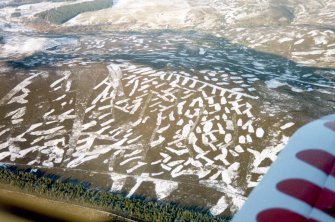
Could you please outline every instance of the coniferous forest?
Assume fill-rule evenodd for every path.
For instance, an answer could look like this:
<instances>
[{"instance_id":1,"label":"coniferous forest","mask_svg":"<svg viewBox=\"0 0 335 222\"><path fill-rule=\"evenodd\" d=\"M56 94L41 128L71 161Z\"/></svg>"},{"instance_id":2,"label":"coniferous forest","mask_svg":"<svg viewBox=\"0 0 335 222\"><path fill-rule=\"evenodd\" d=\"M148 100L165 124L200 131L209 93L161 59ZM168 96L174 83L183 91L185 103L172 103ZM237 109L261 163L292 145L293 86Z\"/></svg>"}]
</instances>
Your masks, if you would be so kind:
<instances>
[{"instance_id":1,"label":"coniferous forest","mask_svg":"<svg viewBox=\"0 0 335 222\"><path fill-rule=\"evenodd\" d=\"M201 221L222 222L229 221L229 218L222 217L215 217L205 210L181 206L175 203L165 202L152 199L148 199L137 196L129 198L123 193L110 192L104 188L90 187L89 183L71 179L60 179L58 175L46 174L40 170L20 169L13 166L2 166L0 169L0 183L18 188L24 192L37 195L48 198L64 201L68 201L100 209L131 219L138 221L146 221L150 222L157 221L167 222L172 221Z\"/></svg>"},{"instance_id":2,"label":"coniferous forest","mask_svg":"<svg viewBox=\"0 0 335 222\"><path fill-rule=\"evenodd\" d=\"M61 24L80 14L80 13L99 10L110 7L114 4L112 0L96 0L94 1L84 2L80 3L62 6L52 9L38 13L36 16L47 21L51 23L57 24Z\"/></svg>"}]
</instances>

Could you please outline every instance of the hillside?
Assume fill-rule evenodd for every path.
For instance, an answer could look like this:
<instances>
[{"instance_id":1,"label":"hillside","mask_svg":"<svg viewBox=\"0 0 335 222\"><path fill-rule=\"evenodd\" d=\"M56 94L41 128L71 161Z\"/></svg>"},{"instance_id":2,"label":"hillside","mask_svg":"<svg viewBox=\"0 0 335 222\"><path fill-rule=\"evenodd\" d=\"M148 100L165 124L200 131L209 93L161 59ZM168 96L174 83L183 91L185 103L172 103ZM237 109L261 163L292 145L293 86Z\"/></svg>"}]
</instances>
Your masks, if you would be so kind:
<instances>
[{"instance_id":1,"label":"hillside","mask_svg":"<svg viewBox=\"0 0 335 222\"><path fill-rule=\"evenodd\" d=\"M335 54L334 44L335 38L334 32L335 10L335 2L328 0L317 1L313 0L303 1L283 0L277 1L273 0L259 1L249 0L245 1L239 0L232 1L224 0L208 0L204 1L184 0L161 1L157 0L120 0L114 7L98 11L83 13L65 23L64 26L74 26L106 24L105 30L141 31L165 29L180 30L191 30L195 29L226 38L234 42L259 50L284 56L306 65L325 67L335 67L332 58Z\"/></svg>"},{"instance_id":2,"label":"hillside","mask_svg":"<svg viewBox=\"0 0 335 222\"><path fill-rule=\"evenodd\" d=\"M205 29L216 27L220 16L211 7L205 6L194 7L188 0L181 0L161 1L155 0L151 1L145 0L120 0L113 8L101 10L95 12L83 13L65 24L66 26L77 25L94 25L98 24L109 23L118 28L129 30L158 29L174 29L198 27Z\"/></svg>"}]
</instances>

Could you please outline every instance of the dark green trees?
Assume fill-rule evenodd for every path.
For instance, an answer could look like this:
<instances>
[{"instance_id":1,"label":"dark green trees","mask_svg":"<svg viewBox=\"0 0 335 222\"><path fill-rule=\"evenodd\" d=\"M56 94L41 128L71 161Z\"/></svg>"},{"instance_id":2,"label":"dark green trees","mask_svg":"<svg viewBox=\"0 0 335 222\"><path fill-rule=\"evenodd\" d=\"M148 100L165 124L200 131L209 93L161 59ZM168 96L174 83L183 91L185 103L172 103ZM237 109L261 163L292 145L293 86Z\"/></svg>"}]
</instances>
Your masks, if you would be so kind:
<instances>
[{"instance_id":1,"label":"dark green trees","mask_svg":"<svg viewBox=\"0 0 335 222\"><path fill-rule=\"evenodd\" d=\"M80 14L81 13L90 11L94 11L102 9L111 7L113 5L113 1L111 0L96 0L94 1L84 2L75 4L67 5L52 9L39 13L36 16L43 19L56 24L61 24Z\"/></svg>"},{"instance_id":2,"label":"dark green trees","mask_svg":"<svg viewBox=\"0 0 335 222\"><path fill-rule=\"evenodd\" d=\"M139 221L158 222L192 222L190 221L196 222L200 221L205 222L220 222L229 221L229 218L219 217L215 217L206 211L181 206L174 203L159 201L152 199L146 199L142 197L137 197L127 198L126 194L118 193L113 193L103 189L93 188L95 189L89 188L88 184L76 180L62 179L55 175L44 175L44 173L40 171L21 170L13 167L0 167L0 183L18 187L26 192L38 194L59 200L76 202L85 205L105 210L121 216Z\"/></svg>"}]
</instances>

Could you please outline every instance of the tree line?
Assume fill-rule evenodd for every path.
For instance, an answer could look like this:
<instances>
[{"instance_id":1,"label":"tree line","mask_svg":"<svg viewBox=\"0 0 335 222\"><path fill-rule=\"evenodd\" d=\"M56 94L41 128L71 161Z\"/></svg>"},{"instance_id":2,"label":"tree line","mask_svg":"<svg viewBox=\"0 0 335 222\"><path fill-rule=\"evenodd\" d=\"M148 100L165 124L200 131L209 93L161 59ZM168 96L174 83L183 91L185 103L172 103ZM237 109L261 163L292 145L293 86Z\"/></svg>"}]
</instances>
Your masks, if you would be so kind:
<instances>
[{"instance_id":1,"label":"tree line","mask_svg":"<svg viewBox=\"0 0 335 222\"><path fill-rule=\"evenodd\" d=\"M17 187L26 192L36 194L63 201L72 201L84 205L104 210L121 216L139 221L158 222L186 222L197 221L225 222L230 220L230 218L221 216L213 216L206 210L182 206L178 204L169 202L161 201L154 199L149 199L137 196L129 198L123 193L113 192L100 188L91 188L89 183L71 179L62 179L55 175L45 175L42 171L38 170L31 171L31 169L24 170L13 167L6 166L0 168L0 183Z\"/></svg>"},{"instance_id":2,"label":"tree line","mask_svg":"<svg viewBox=\"0 0 335 222\"><path fill-rule=\"evenodd\" d=\"M67 5L62 6L45 11L36 14L37 17L45 20L52 23L56 24L60 24L64 23L72 18L73 18L81 13L91 11L101 10L102 9L111 7L113 4L113 0L94 0L96 1L92 1L79 3Z\"/></svg>"},{"instance_id":3,"label":"tree line","mask_svg":"<svg viewBox=\"0 0 335 222\"><path fill-rule=\"evenodd\" d=\"M1 4L0 2L0 8L11 7L18 7L25 4L32 4L39 3L44 1L46 0L13 0L8 3L5 3Z\"/></svg>"}]
</instances>

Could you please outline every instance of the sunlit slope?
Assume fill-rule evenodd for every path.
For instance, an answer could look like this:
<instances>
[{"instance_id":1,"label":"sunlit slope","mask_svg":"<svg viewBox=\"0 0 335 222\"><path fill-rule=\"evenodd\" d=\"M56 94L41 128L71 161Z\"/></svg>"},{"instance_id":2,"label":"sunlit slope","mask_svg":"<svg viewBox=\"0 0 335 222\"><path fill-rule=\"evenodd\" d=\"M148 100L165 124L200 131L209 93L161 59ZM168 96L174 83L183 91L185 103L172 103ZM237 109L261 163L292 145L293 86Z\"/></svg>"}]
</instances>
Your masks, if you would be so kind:
<instances>
[{"instance_id":1,"label":"sunlit slope","mask_svg":"<svg viewBox=\"0 0 335 222\"><path fill-rule=\"evenodd\" d=\"M259 50L284 56L309 66L334 67L332 58L335 54L335 38L333 21L335 20L335 3L329 0L317 1L312 0L306 1L250 1L220 1L216 0L194 1L185 0L179 1L120 0L113 8L81 14L64 24L64 26L106 24L105 29L118 31L164 29L195 29L204 31L227 38L237 43Z\"/></svg>"},{"instance_id":2,"label":"sunlit slope","mask_svg":"<svg viewBox=\"0 0 335 222\"><path fill-rule=\"evenodd\" d=\"M198 26L202 28L212 28L216 26L219 19L219 15L217 15L215 10L210 7L202 5L195 7L193 2L190 2L186 0L161 1L157 0L150 1L146 0L120 0L113 8L92 12L82 14L66 23L64 25L93 25L107 23L129 29L133 30L146 28L153 29L157 29L164 28L162 29L193 27Z\"/></svg>"}]
</instances>

